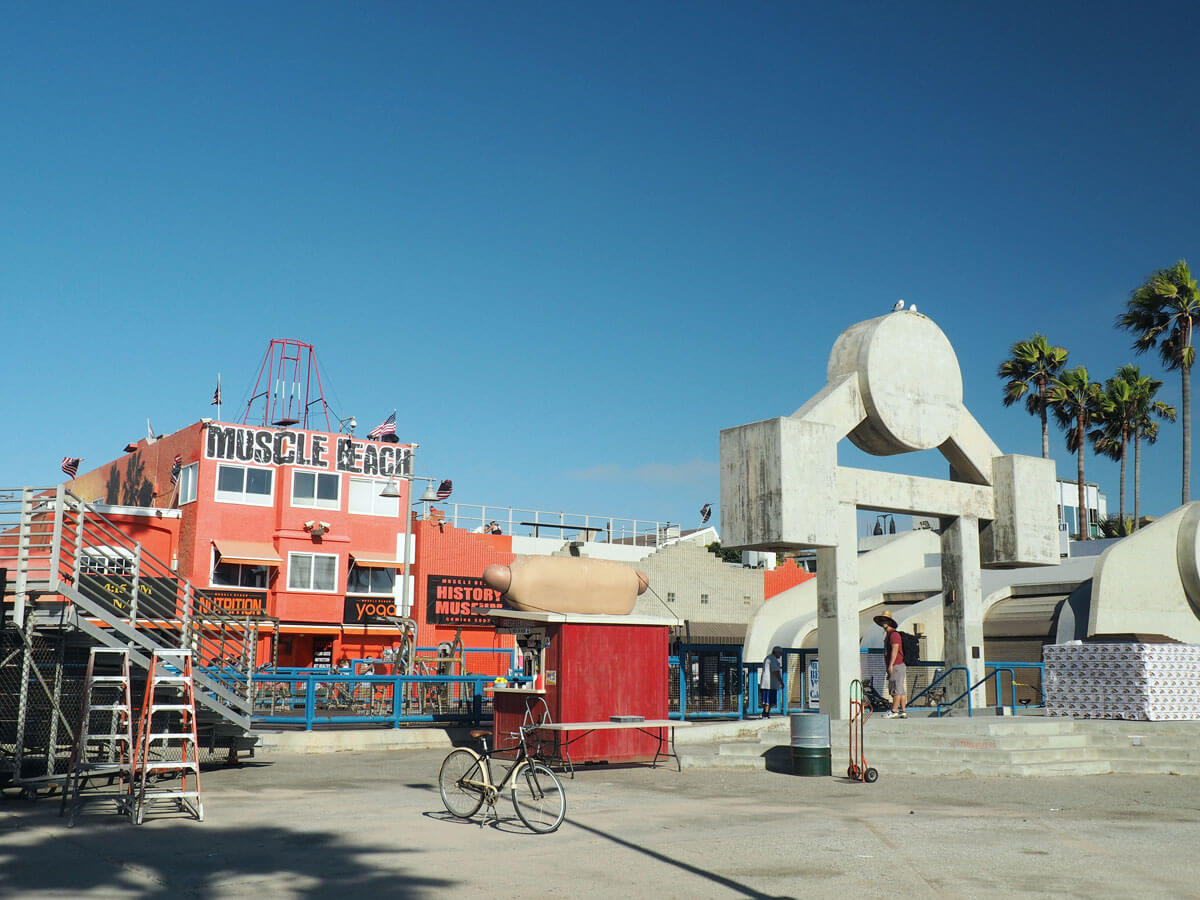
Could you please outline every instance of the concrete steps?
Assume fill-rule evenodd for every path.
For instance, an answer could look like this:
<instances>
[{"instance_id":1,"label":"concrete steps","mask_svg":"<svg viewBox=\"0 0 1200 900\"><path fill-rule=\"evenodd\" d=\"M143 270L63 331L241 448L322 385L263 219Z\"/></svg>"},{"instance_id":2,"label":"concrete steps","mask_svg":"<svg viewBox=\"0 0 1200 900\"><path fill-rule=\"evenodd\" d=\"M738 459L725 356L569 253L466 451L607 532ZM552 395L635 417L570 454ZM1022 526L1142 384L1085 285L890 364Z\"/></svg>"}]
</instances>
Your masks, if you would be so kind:
<instances>
[{"instance_id":1,"label":"concrete steps","mask_svg":"<svg viewBox=\"0 0 1200 900\"><path fill-rule=\"evenodd\" d=\"M874 717L865 723L863 742L867 763L882 772L933 776L950 775L1047 776L1098 774L1200 774L1200 723L1115 722L1035 717L926 718L914 716L903 720ZM680 731L677 739L681 765L691 767L791 770L789 721L780 719L710 724ZM849 726L834 722L830 739L833 774L844 773L848 760Z\"/></svg>"}]
</instances>

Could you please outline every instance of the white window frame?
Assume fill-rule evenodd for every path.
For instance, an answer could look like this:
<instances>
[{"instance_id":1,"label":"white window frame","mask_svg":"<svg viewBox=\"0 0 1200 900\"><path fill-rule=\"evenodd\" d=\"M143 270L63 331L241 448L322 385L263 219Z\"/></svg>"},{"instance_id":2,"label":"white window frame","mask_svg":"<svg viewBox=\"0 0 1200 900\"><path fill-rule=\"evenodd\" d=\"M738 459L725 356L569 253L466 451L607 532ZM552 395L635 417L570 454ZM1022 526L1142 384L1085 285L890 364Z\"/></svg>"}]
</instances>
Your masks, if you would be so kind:
<instances>
[{"instance_id":1,"label":"white window frame","mask_svg":"<svg viewBox=\"0 0 1200 900\"><path fill-rule=\"evenodd\" d=\"M291 489L291 506L293 507L340 510L342 479L340 473L333 473L322 470L300 468L292 469ZM314 476L314 492L319 493L319 485L322 477L334 479L337 486L337 497L332 500L325 500L315 496L310 500L306 498L296 498L296 477L303 474L310 474Z\"/></svg>"},{"instance_id":2,"label":"white window frame","mask_svg":"<svg viewBox=\"0 0 1200 900\"><path fill-rule=\"evenodd\" d=\"M288 555L288 568L286 586L287 592L330 594L338 594L338 555L318 553L291 551ZM292 578L296 557L308 557L314 559L320 557L332 558L334 562L331 585L328 589L312 587L312 574L315 570L315 565L310 571L310 587L298 587L293 584Z\"/></svg>"},{"instance_id":3,"label":"white window frame","mask_svg":"<svg viewBox=\"0 0 1200 900\"><path fill-rule=\"evenodd\" d=\"M216 476L214 483L214 502L231 503L243 505L266 506L272 506L274 502L275 478L275 470L271 468L255 467L222 462L218 464ZM270 478L271 488L269 494L248 494L245 490L245 473L253 470L266 472ZM220 487L220 476L223 468L240 469L243 473L243 487L241 492L222 491Z\"/></svg>"},{"instance_id":4,"label":"white window frame","mask_svg":"<svg viewBox=\"0 0 1200 900\"><path fill-rule=\"evenodd\" d=\"M379 493L389 480L357 476L350 476L349 480L347 509L350 514L392 518L399 518L400 514L399 498L391 498L381 497ZM365 511L354 507L355 484L367 484L371 486L370 495L372 499L372 509ZM378 507L382 505L390 507L381 511Z\"/></svg>"},{"instance_id":5,"label":"white window frame","mask_svg":"<svg viewBox=\"0 0 1200 900\"><path fill-rule=\"evenodd\" d=\"M178 505L182 506L196 501L198 494L198 462L181 467L179 478L179 490Z\"/></svg>"}]
</instances>

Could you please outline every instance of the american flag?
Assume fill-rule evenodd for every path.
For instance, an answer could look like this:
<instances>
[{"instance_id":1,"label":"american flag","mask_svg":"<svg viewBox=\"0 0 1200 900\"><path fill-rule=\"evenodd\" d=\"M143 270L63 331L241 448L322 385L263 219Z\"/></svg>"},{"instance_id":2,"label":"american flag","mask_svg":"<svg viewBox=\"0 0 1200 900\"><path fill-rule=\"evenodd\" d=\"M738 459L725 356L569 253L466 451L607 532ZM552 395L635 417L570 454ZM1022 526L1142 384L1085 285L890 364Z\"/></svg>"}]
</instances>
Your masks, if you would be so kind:
<instances>
[{"instance_id":1,"label":"american flag","mask_svg":"<svg viewBox=\"0 0 1200 900\"><path fill-rule=\"evenodd\" d=\"M216 388L213 395L210 405L215 405L220 406L222 403L222 399L220 379L220 375L218 375Z\"/></svg>"},{"instance_id":2,"label":"american flag","mask_svg":"<svg viewBox=\"0 0 1200 900\"><path fill-rule=\"evenodd\" d=\"M63 472L73 479L77 476L78 468L83 458L73 458L64 456L61 467Z\"/></svg>"},{"instance_id":3,"label":"american flag","mask_svg":"<svg viewBox=\"0 0 1200 900\"><path fill-rule=\"evenodd\" d=\"M368 433L368 439L379 439L386 435L396 435L395 419L396 413L394 410L390 416Z\"/></svg>"},{"instance_id":4,"label":"american flag","mask_svg":"<svg viewBox=\"0 0 1200 900\"><path fill-rule=\"evenodd\" d=\"M711 504L706 502L700 510L701 520L701 524L705 524L709 521L711 514Z\"/></svg>"},{"instance_id":5,"label":"american flag","mask_svg":"<svg viewBox=\"0 0 1200 900\"><path fill-rule=\"evenodd\" d=\"M436 492L437 499L440 501L444 501L451 495L453 487L452 482L449 478L440 482Z\"/></svg>"},{"instance_id":6,"label":"american flag","mask_svg":"<svg viewBox=\"0 0 1200 900\"><path fill-rule=\"evenodd\" d=\"M174 458L170 476L172 485L177 485L181 469L181 455L177 454Z\"/></svg>"}]
</instances>

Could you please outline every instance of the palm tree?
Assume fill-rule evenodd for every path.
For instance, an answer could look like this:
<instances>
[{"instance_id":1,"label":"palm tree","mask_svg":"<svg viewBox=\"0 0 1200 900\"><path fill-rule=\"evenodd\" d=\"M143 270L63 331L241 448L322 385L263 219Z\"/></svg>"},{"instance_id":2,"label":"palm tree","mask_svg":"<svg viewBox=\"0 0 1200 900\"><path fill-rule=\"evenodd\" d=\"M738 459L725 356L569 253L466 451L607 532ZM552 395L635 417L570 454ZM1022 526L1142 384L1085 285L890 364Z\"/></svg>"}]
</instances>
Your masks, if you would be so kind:
<instances>
[{"instance_id":1,"label":"palm tree","mask_svg":"<svg viewBox=\"0 0 1200 900\"><path fill-rule=\"evenodd\" d=\"M1065 364L1069 352L1064 348L1050 345L1044 335L1036 332L1030 339L1015 342L1010 349L1010 358L1001 363L996 374L1007 381L1004 390L1003 404L1008 407L1024 397L1027 413L1040 416L1042 431L1042 457L1049 459L1049 438L1046 397L1050 384Z\"/></svg>"},{"instance_id":2,"label":"palm tree","mask_svg":"<svg viewBox=\"0 0 1200 900\"><path fill-rule=\"evenodd\" d=\"M1131 374L1125 370L1132 368L1136 374L1136 367L1125 366L1105 382L1103 389L1099 395L1095 421L1100 426L1090 431L1089 436L1097 453L1120 462L1119 521L1125 522L1126 494L1127 451L1138 414L1135 386L1129 379Z\"/></svg>"},{"instance_id":3,"label":"palm tree","mask_svg":"<svg viewBox=\"0 0 1200 900\"><path fill-rule=\"evenodd\" d=\"M1167 370L1180 370L1182 382L1183 467L1182 474L1182 503L1190 500L1190 470L1191 448L1190 419L1190 372L1196 357L1192 342L1194 328L1200 320L1200 294L1185 261L1180 261L1170 268L1158 270L1140 287L1132 293L1125 312L1117 317L1116 325L1135 333L1134 349L1140 354L1157 345L1162 360Z\"/></svg>"},{"instance_id":4,"label":"palm tree","mask_svg":"<svg viewBox=\"0 0 1200 900\"><path fill-rule=\"evenodd\" d=\"M1135 531L1140 525L1140 472L1140 445L1142 438L1149 444L1155 443L1158 435L1158 424L1154 419L1162 419L1172 422L1176 421L1176 409L1162 401L1154 401L1154 396L1164 382L1145 376L1139 379L1138 392L1140 396L1139 413L1136 419L1133 433L1134 447L1134 507L1133 519Z\"/></svg>"},{"instance_id":5,"label":"palm tree","mask_svg":"<svg viewBox=\"0 0 1200 900\"><path fill-rule=\"evenodd\" d=\"M1078 514L1080 540L1089 540L1085 482L1084 450L1087 440L1089 426L1098 418L1102 389L1098 383L1091 381L1085 366L1079 366L1063 373L1052 382L1047 393L1047 403L1052 409L1057 423L1066 430L1066 442L1068 450L1077 453Z\"/></svg>"}]
</instances>

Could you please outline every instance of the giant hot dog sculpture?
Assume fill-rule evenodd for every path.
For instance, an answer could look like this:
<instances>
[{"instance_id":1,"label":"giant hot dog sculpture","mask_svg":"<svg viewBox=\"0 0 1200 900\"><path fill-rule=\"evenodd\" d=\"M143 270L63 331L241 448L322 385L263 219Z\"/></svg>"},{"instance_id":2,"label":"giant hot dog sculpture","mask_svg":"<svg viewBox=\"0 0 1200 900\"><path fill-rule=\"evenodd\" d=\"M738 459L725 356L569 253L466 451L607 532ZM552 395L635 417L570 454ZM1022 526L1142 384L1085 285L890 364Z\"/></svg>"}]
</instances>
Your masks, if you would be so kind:
<instances>
[{"instance_id":1,"label":"giant hot dog sculpture","mask_svg":"<svg viewBox=\"0 0 1200 900\"><path fill-rule=\"evenodd\" d=\"M484 570L483 579L491 587L501 592L512 607L519 610L564 613L625 615L632 611L637 597L648 587L648 577L643 573L616 562L579 557L522 556L515 559L509 566L491 565Z\"/></svg>"}]
</instances>

